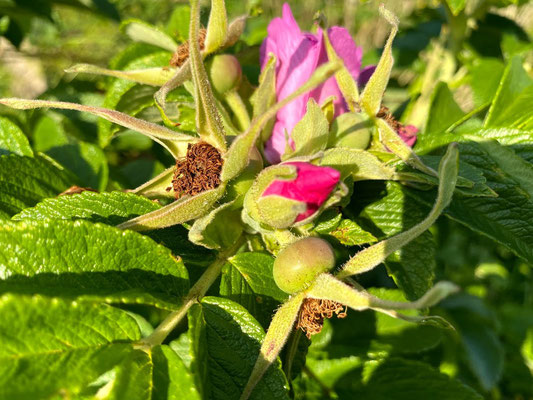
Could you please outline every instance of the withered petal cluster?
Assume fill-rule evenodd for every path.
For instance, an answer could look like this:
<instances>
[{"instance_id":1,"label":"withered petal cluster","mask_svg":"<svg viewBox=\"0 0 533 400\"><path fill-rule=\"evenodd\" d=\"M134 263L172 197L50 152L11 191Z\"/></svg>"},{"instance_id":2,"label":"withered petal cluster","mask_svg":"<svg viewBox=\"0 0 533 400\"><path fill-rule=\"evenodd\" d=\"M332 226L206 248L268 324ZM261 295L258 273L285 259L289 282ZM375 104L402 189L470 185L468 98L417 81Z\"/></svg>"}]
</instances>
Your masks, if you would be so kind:
<instances>
[{"instance_id":1,"label":"withered petal cluster","mask_svg":"<svg viewBox=\"0 0 533 400\"><path fill-rule=\"evenodd\" d=\"M193 196L204 191L216 188L220 185L220 174L222 169L223 161L220 153L216 148L209 144L204 142L197 143L188 145L187 154L185 158L176 160L176 169L173 176L172 185L176 199L186 195Z\"/></svg>"},{"instance_id":2,"label":"withered petal cluster","mask_svg":"<svg viewBox=\"0 0 533 400\"><path fill-rule=\"evenodd\" d=\"M177 50L175 52L172 56L170 61L170 65L174 67L181 67L189 57L189 41L187 40L178 46ZM200 50L204 50L205 46L206 33L208 32L203 28L199 30L199 36L198 38Z\"/></svg>"},{"instance_id":3,"label":"withered petal cluster","mask_svg":"<svg viewBox=\"0 0 533 400\"><path fill-rule=\"evenodd\" d=\"M339 318L343 318L347 316L347 311L346 307L339 303L334 301L321 299L307 298L303 303L300 309L297 322L296 329L302 329L309 339L313 335L320 333L323 325L324 319L331 318L335 315Z\"/></svg>"}]
</instances>

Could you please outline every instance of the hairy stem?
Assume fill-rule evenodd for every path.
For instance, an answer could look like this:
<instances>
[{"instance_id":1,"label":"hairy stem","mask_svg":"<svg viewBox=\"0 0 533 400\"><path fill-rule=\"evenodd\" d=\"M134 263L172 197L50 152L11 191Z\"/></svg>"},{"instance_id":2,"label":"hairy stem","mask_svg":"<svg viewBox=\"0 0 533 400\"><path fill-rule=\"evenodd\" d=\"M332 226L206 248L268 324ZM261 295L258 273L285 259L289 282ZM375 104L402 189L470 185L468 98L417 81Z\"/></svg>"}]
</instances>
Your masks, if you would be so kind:
<instances>
[{"instance_id":1,"label":"hairy stem","mask_svg":"<svg viewBox=\"0 0 533 400\"><path fill-rule=\"evenodd\" d=\"M242 245L245 239L242 236L233 246L220 253L217 258L206 270L189 291L180 308L170 313L152 333L147 337L141 340L140 343L152 347L161 344L187 313L188 309L200 299L204 295L220 274L223 266L228 259L235 254Z\"/></svg>"},{"instance_id":2,"label":"hairy stem","mask_svg":"<svg viewBox=\"0 0 533 400\"><path fill-rule=\"evenodd\" d=\"M244 103L242 99L236 90L231 90L224 94L224 99L236 117L238 126L241 131L245 131L249 128L251 120L248 112Z\"/></svg>"}]
</instances>

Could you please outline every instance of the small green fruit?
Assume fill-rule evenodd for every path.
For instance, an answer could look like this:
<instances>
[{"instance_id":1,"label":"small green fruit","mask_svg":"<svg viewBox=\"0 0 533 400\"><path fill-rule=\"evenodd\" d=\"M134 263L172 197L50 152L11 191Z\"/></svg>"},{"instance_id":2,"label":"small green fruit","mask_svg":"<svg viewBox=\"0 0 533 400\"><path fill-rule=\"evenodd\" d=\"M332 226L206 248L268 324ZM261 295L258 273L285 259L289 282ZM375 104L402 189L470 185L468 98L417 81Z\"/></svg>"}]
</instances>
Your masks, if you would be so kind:
<instances>
[{"instance_id":1,"label":"small green fruit","mask_svg":"<svg viewBox=\"0 0 533 400\"><path fill-rule=\"evenodd\" d=\"M337 117L332 123L330 131L330 143L328 143L328 147L344 147L356 149L366 149L370 143L372 126L371 122L360 113L344 113Z\"/></svg>"},{"instance_id":2,"label":"small green fruit","mask_svg":"<svg viewBox=\"0 0 533 400\"><path fill-rule=\"evenodd\" d=\"M211 80L212 86L217 95L222 96L229 91L238 88L241 82L242 76L242 70L239 61L233 55L225 54L213 56L207 63L207 69Z\"/></svg>"},{"instance_id":3,"label":"small green fruit","mask_svg":"<svg viewBox=\"0 0 533 400\"><path fill-rule=\"evenodd\" d=\"M313 237L307 237L291 244L282 250L278 255L274 263L273 270L274 280L280 289L290 294L298 292L308 287L318 275L331 269L335 266L335 256L332 248L328 242L322 239Z\"/></svg>"}]
</instances>

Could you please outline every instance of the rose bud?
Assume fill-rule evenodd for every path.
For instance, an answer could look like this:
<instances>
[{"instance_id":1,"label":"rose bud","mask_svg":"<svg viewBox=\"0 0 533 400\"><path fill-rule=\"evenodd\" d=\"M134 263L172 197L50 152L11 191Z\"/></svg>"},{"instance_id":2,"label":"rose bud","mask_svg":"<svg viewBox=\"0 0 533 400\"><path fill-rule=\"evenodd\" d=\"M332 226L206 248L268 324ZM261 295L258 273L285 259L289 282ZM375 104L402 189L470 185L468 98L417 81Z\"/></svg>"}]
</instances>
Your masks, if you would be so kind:
<instances>
[{"instance_id":1,"label":"rose bud","mask_svg":"<svg viewBox=\"0 0 533 400\"><path fill-rule=\"evenodd\" d=\"M291 216L290 221L284 219L284 223L279 225L272 225L278 228L282 228L290 226L294 223L304 220L316 213L329 197L339 182L340 176L340 172L332 168L319 166L304 162L289 162L282 164L296 167L296 178L291 180L275 179L266 187L259 200L267 199L271 196L279 197L297 202L301 208L297 214ZM261 207L259 202L259 212L261 215Z\"/></svg>"}]
</instances>

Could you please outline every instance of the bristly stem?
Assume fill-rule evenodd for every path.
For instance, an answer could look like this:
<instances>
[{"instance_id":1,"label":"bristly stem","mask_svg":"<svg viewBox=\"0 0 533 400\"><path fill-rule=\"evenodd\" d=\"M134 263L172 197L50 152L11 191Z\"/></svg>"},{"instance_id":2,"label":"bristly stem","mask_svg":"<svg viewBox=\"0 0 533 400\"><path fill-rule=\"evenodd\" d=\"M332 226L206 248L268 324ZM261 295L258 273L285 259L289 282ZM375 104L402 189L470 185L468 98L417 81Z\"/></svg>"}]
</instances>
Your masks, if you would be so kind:
<instances>
[{"instance_id":1,"label":"bristly stem","mask_svg":"<svg viewBox=\"0 0 533 400\"><path fill-rule=\"evenodd\" d=\"M242 99L236 90L231 90L224 94L224 99L235 115L238 125L239 129L243 132L249 128L251 120L247 109Z\"/></svg>"},{"instance_id":2,"label":"bristly stem","mask_svg":"<svg viewBox=\"0 0 533 400\"><path fill-rule=\"evenodd\" d=\"M220 274L223 267L227 260L237 252L244 242L244 238L240 237L233 246L221 252L213 263L209 266L198 280L189 291L180 308L170 313L150 335L139 342L142 345L152 347L161 344L183 318L187 313L188 309L200 299L204 295Z\"/></svg>"}]
</instances>

